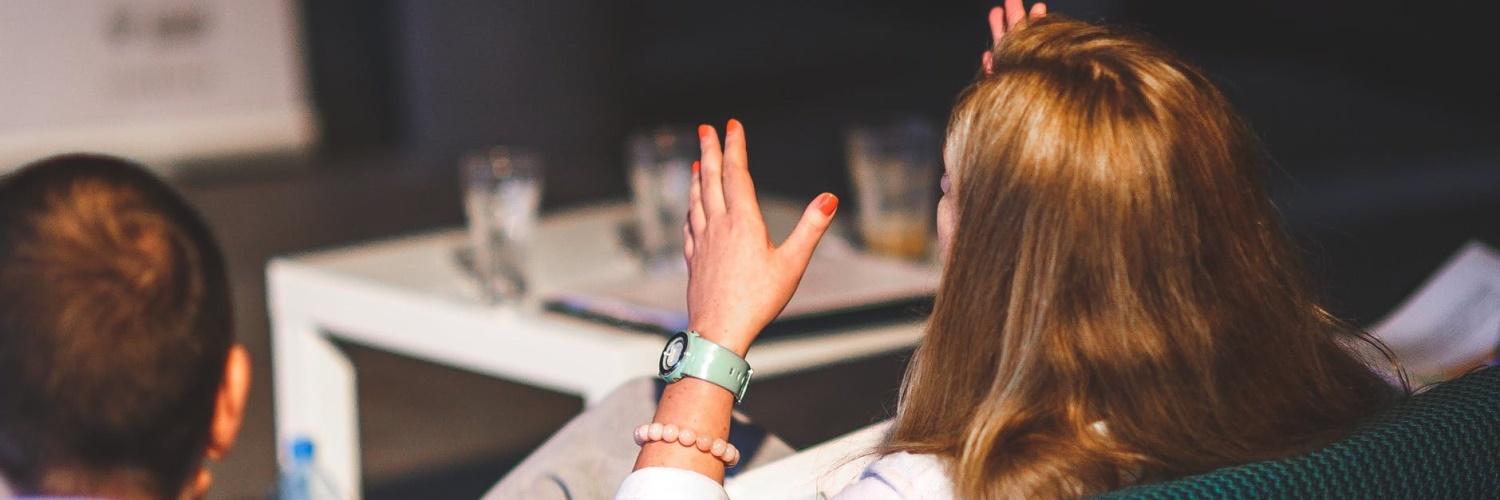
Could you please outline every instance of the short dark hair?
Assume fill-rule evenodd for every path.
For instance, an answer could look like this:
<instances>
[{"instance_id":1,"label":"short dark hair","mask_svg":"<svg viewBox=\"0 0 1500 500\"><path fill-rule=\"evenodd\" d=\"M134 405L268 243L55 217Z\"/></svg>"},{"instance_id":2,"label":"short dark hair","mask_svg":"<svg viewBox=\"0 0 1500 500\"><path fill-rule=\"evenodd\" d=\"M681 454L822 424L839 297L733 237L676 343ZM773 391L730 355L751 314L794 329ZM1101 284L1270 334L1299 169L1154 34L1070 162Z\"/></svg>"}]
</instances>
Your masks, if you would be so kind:
<instances>
[{"instance_id":1,"label":"short dark hair","mask_svg":"<svg viewBox=\"0 0 1500 500\"><path fill-rule=\"evenodd\" d=\"M81 494L87 491L48 491L49 475L66 474L69 482L86 481L94 475L128 473L146 483L134 486L163 497L176 495L203 459L225 363L233 341L230 299L223 257L206 224L181 196L147 170L122 159L90 155L67 155L37 161L0 180L0 469L19 493Z\"/></svg>"}]
</instances>

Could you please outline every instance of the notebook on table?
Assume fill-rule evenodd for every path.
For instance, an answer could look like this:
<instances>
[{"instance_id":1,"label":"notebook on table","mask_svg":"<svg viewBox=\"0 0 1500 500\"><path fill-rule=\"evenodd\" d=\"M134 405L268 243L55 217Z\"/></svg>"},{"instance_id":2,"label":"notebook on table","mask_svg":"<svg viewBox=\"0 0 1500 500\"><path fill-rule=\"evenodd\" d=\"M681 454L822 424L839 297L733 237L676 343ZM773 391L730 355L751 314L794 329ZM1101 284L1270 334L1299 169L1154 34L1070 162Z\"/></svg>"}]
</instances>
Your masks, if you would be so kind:
<instances>
[{"instance_id":1,"label":"notebook on table","mask_svg":"<svg viewBox=\"0 0 1500 500\"><path fill-rule=\"evenodd\" d=\"M814 257L796 293L778 318L762 332L761 338L812 333L835 328L874 323L919 320L928 312L939 278L938 270L933 266L859 253L840 253L835 256ZM550 310L634 329L666 333L687 329L686 272L665 272L654 274L644 274L622 281L579 286L552 294L545 303Z\"/></svg>"}]
</instances>

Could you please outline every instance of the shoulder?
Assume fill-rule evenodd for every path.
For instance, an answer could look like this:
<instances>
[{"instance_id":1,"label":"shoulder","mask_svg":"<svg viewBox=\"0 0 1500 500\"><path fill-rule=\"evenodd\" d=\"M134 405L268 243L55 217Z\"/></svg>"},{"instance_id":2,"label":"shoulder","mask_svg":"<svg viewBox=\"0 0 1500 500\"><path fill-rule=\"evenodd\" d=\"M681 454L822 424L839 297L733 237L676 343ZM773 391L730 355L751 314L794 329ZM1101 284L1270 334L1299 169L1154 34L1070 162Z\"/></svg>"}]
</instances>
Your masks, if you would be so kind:
<instances>
[{"instance_id":1,"label":"shoulder","mask_svg":"<svg viewBox=\"0 0 1500 500\"><path fill-rule=\"evenodd\" d=\"M943 460L934 455L899 452L883 456L868 465L858 479L838 494L836 498L853 500L871 498L907 499L911 498L934 499L953 499L952 483Z\"/></svg>"}]
</instances>

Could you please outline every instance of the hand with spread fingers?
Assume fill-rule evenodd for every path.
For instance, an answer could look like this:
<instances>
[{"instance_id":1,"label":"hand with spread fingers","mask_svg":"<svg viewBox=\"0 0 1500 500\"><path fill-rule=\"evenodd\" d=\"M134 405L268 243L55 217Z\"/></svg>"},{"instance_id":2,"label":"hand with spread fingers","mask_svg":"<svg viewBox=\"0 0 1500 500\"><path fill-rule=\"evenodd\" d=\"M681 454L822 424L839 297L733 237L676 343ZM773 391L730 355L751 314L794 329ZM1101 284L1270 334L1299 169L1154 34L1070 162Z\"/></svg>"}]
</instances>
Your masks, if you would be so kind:
<instances>
[{"instance_id":1,"label":"hand with spread fingers","mask_svg":"<svg viewBox=\"0 0 1500 500\"><path fill-rule=\"evenodd\" d=\"M760 331L778 315L793 295L819 241L828 228L838 205L838 198L828 192L815 197L790 235L779 247L773 243L766 228L748 167L745 130L736 119L727 123L722 147L713 126L700 126L701 161L694 166L694 181L691 186L689 219L685 227L685 256L689 267L688 304L691 328L706 338L730 349L743 356Z\"/></svg>"},{"instance_id":2,"label":"hand with spread fingers","mask_svg":"<svg viewBox=\"0 0 1500 500\"><path fill-rule=\"evenodd\" d=\"M998 44L1006 33L1023 28L1025 22L1029 19L1037 19L1047 16L1047 5L1042 2L1036 2L1029 10L1029 16L1022 0L1006 0L1003 6L996 6L989 11L988 20L992 37L991 49L983 52L981 60L983 70L986 75L993 73L993 47Z\"/></svg>"}]
</instances>

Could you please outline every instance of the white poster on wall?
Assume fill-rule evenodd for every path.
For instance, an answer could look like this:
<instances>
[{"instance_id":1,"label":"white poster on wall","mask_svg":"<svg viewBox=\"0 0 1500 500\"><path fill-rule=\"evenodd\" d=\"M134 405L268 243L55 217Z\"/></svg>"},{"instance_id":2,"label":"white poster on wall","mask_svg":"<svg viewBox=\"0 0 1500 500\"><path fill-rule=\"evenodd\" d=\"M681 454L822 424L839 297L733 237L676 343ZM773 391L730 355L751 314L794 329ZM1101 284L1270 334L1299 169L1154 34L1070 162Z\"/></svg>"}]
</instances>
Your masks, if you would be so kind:
<instances>
[{"instance_id":1,"label":"white poster on wall","mask_svg":"<svg viewBox=\"0 0 1500 500\"><path fill-rule=\"evenodd\" d=\"M53 153L84 151L118 154L164 168L182 159L304 149L316 141L316 122L305 91L295 0L0 0L0 173Z\"/></svg>"}]
</instances>

